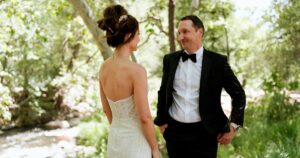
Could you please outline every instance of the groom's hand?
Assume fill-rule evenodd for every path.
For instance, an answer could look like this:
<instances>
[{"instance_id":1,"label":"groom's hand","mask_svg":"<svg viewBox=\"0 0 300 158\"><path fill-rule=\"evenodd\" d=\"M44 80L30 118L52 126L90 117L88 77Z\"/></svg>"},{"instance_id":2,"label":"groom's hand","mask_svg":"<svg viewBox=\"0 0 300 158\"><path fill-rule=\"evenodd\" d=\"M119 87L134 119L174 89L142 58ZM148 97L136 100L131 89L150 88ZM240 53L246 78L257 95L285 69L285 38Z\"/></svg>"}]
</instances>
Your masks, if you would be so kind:
<instances>
[{"instance_id":1,"label":"groom's hand","mask_svg":"<svg viewBox=\"0 0 300 158\"><path fill-rule=\"evenodd\" d=\"M226 133L219 134L218 137L218 142L223 145L225 145L230 144L232 139L233 139L235 131L234 131L233 127L230 127L230 132Z\"/></svg>"},{"instance_id":2,"label":"groom's hand","mask_svg":"<svg viewBox=\"0 0 300 158\"><path fill-rule=\"evenodd\" d=\"M168 125L169 124L165 124L161 126L159 126L161 134L163 134Z\"/></svg>"}]
</instances>

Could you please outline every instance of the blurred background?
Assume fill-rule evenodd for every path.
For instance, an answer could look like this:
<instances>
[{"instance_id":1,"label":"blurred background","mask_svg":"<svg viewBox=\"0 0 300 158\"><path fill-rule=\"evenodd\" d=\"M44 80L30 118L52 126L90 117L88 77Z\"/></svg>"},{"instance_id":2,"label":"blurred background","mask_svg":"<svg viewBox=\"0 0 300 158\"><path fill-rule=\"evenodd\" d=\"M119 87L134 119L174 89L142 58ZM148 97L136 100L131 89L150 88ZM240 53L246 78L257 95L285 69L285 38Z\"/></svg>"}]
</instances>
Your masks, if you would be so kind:
<instances>
[{"instance_id":1,"label":"blurred background","mask_svg":"<svg viewBox=\"0 0 300 158\"><path fill-rule=\"evenodd\" d=\"M247 103L244 127L236 133L234 140L230 145L220 147L218 158L300 158L300 152L300 13L300 1L293 0L184 0L62 0L0 0L0 158L63 158L67 157L94 158L106 158L106 147L109 124L103 113L99 94L98 73L101 63L113 53L113 49L109 48L103 38L105 33L98 29L95 22L101 18L104 8L112 4L122 4L140 23L140 41L138 50L132 55L132 60L143 65L148 72L149 102L154 118L156 112L157 92L160 85L162 70L162 56L180 48L176 40L176 27L180 18L189 14L195 14L201 18L206 28L204 43L205 48L228 56L229 62L247 94ZM230 99L225 92L222 96L222 103L225 114L229 115L231 109ZM166 153L165 143L157 128L156 131L160 149L163 158L167 158Z\"/></svg>"}]
</instances>

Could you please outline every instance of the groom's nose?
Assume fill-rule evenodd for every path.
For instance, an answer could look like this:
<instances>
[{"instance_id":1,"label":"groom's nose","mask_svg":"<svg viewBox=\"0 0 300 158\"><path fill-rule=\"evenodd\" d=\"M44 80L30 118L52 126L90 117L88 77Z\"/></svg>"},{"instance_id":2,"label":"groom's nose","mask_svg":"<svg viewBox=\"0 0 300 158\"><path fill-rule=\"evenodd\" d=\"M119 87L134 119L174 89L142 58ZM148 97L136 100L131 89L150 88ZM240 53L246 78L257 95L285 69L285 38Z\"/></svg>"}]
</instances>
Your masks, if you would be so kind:
<instances>
[{"instance_id":1,"label":"groom's nose","mask_svg":"<svg viewBox=\"0 0 300 158\"><path fill-rule=\"evenodd\" d=\"M177 38L180 43L184 38L184 37L182 34L178 34L178 37Z\"/></svg>"}]
</instances>

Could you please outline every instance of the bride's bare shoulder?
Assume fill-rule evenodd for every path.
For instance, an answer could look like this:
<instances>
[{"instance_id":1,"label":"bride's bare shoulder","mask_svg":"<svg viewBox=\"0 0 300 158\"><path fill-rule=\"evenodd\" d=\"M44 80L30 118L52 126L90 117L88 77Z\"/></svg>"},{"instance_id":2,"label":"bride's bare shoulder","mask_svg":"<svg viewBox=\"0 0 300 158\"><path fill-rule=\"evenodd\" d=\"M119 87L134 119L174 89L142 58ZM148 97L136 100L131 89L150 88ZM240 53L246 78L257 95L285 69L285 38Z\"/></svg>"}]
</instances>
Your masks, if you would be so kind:
<instances>
[{"instance_id":1,"label":"bride's bare shoulder","mask_svg":"<svg viewBox=\"0 0 300 158\"><path fill-rule=\"evenodd\" d=\"M146 69L141 65L136 63L132 63L131 66L131 72L134 76L138 77L142 75L146 75Z\"/></svg>"},{"instance_id":2,"label":"bride's bare shoulder","mask_svg":"<svg viewBox=\"0 0 300 158\"><path fill-rule=\"evenodd\" d=\"M100 66L99 70L99 74L103 73L103 70L104 72L106 68L107 70L107 66L108 68L111 62L111 57L110 57L104 61Z\"/></svg>"}]
</instances>

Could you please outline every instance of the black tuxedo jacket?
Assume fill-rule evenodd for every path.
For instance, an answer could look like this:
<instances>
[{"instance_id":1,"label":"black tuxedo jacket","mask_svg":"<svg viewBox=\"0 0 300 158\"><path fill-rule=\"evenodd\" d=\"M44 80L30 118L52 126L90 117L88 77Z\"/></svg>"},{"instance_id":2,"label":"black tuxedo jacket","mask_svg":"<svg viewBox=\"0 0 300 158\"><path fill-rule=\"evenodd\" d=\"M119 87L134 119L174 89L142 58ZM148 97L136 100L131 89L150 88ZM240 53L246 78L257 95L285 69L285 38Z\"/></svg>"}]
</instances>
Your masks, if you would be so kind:
<instances>
[{"instance_id":1,"label":"black tuxedo jacket","mask_svg":"<svg viewBox=\"0 0 300 158\"><path fill-rule=\"evenodd\" d=\"M243 125L244 111L245 107L246 99L245 93L241 85L231 69L227 61L227 57L204 49L203 56L202 68L200 84L199 105L199 112L206 129L211 133L214 134L222 133L230 131L230 122L233 122L241 126ZM165 55L163 61L163 74L162 79L161 86L158 92L157 117L155 118L154 123L159 126L167 123L168 118L169 116L168 111L173 102L173 97L172 92L174 91L173 84L175 74L181 55L182 51L177 51L177 52ZM227 118L222 109L221 104L221 93L223 87L230 96L232 100L232 110L231 114L230 119Z\"/></svg>"}]
</instances>

